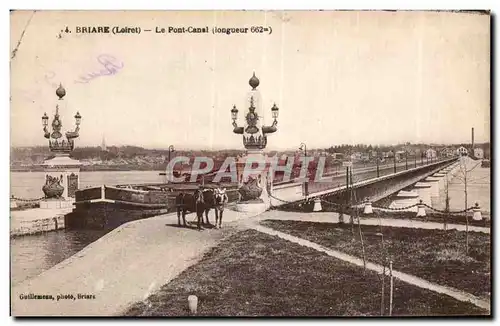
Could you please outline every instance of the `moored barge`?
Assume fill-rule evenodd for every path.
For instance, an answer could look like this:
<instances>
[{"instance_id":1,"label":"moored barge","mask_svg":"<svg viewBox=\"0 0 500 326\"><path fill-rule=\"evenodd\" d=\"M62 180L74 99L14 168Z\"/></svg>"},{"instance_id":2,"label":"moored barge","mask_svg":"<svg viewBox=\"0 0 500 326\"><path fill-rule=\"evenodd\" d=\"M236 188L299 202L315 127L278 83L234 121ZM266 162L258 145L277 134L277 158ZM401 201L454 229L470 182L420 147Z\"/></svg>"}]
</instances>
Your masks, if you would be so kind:
<instances>
[{"instance_id":1,"label":"moored barge","mask_svg":"<svg viewBox=\"0 0 500 326\"><path fill-rule=\"evenodd\" d=\"M195 183L170 184L145 184L127 185L107 186L105 185L77 190L75 194L74 210L66 216L65 221L66 228L103 229L113 229L127 222L175 211L175 198L181 192L193 193L200 185ZM238 194L236 185L230 184L224 184L220 186L226 188L230 202L237 200ZM205 184L204 188L214 188L219 186L215 184Z\"/></svg>"}]
</instances>

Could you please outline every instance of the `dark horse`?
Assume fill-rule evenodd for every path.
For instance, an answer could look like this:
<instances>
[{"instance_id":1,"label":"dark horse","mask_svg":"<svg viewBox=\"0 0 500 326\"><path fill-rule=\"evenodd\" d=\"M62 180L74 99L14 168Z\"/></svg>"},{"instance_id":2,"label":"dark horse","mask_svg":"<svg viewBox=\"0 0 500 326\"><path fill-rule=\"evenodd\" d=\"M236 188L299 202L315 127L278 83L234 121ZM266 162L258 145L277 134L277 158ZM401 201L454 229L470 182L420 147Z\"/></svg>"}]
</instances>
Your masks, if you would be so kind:
<instances>
[{"instance_id":1,"label":"dark horse","mask_svg":"<svg viewBox=\"0 0 500 326\"><path fill-rule=\"evenodd\" d=\"M185 217L187 213L191 212L195 212L197 216L197 226L200 231L201 229L201 225L206 223L205 222L203 219L203 213L205 213L206 222L207 225L211 225L208 216L210 209L216 207L215 200L214 189L197 189L193 194L181 192L176 198L176 204L178 221L178 225L181 225L181 214L183 221L183 226L187 226Z\"/></svg>"}]
</instances>

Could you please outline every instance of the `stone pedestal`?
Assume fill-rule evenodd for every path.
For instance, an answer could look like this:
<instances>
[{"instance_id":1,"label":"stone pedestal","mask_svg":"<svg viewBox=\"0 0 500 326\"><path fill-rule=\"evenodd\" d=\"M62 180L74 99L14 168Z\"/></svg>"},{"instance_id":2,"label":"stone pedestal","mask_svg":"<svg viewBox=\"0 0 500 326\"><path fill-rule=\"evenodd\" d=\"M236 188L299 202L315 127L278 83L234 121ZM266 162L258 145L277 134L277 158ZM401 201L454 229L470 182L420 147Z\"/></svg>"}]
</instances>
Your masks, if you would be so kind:
<instances>
[{"instance_id":1,"label":"stone pedestal","mask_svg":"<svg viewBox=\"0 0 500 326\"><path fill-rule=\"evenodd\" d=\"M403 190L398 193L395 200L390 204L389 208L398 209L406 207L417 204L419 196L417 192L411 191L403 191ZM417 212L419 207L415 206L407 209L402 210L404 211Z\"/></svg>"},{"instance_id":2,"label":"stone pedestal","mask_svg":"<svg viewBox=\"0 0 500 326\"><path fill-rule=\"evenodd\" d=\"M40 208L45 209L58 209L69 208L73 208L73 203L75 202L74 198L71 198L67 200L63 199L45 199L40 201Z\"/></svg>"},{"instance_id":3,"label":"stone pedestal","mask_svg":"<svg viewBox=\"0 0 500 326\"><path fill-rule=\"evenodd\" d=\"M419 182L414 185L414 191L418 193L419 197L419 198L423 203L428 205L430 206L432 205L431 200L431 187L432 187L431 183L430 183Z\"/></svg>"},{"instance_id":4,"label":"stone pedestal","mask_svg":"<svg viewBox=\"0 0 500 326\"><path fill-rule=\"evenodd\" d=\"M440 173L436 173L432 175L433 178L438 179L438 188L439 192L442 190L444 190L445 186L445 174ZM439 195L439 193L438 192L438 197Z\"/></svg>"},{"instance_id":5,"label":"stone pedestal","mask_svg":"<svg viewBox=\"0 0 500 326\"><path fill-rule=\"evenodd\" d=\"M428 177L422 182L427 183L429 183L431 186L430 190L431 196L432 197L439 197L439 178L429 177Z\"/></svg>"},{"instance_id":6,"label":"stone pedestal","mask_svg":"<svg viewBox=\"0 0 500 326\"><path fill-rule=\"evenodd\" d=\"M242 199L236 203L236 210L240 212L254 213L258 214L264 212L270 208L270 199L268 191L269 186L268 183L268 175L270 167L269 159L264 155L262 150L248 150L246 155L238 160L236 164L237 170L239 189L244 185L248 183L250 179L258 179L258 186L262 191L260 197L249 200ZM254 172L250 170L245 171L245 167L251 163L257 167L259 163L262 167L262 168Z\"/></svg>"},{"instance_id":7,"label":"stone pedestal","mask_svg":"<svg viewBox=\"0 0 500 326\"><path fill-rule=\"evenodd\" d=\"M80 162L69 157L69 154L60 154L53 158L45 161L42 165L44 169L46 181L49 176L57 179L59 183L64 189L61 198L65 201L74 201L75 193L79 188L79 183L80 179L79 176L81 164ZM57 205L53 203L48 204L48 206Z\"/></svg>"},{"instance_id":8,"label":"stone pedestal","mask_svg":"<svg viewBox=\"0 0 500 326\"><path fill-rule=\"evenodd\" d=\"M431 177L427 177L424 181L424 183L428 183L431 184L430 190L431 198L431 206L434 206L439 203L440 189L440 181L442 178Z\"/></svg>"},{"instance_id":9,"label":"stone pedestal","mask_svg":"<svg viewBox=\"0 0 500 326\"><path fill-rule=\"evenodd\" d=\"M425 205L424 205L420 203L417 206L418 211L417 212L417 217L424 217L426 216Z\"/></svg>"},{"instance_id":10,"label":"stone pedestal","mask_svg":"<svg viewBox=\"0 0 500 326\"><path fill-rule=\"evenodd\" d=\"M370 201L366 201L368 202L365 202L364 209L363 213L366 215L371 214L373 213L373 209L372 204Z\"/></svg>"},{"instance_id":11,"label":"stone pedestal","mask_svg":"<svg viewBox=\"0 0 500 326\"><path fill-rule=\"evenodd\" d=\"M259 214L264 212L269 209L269 206L264 203L265 202L257 201L253 202L251 201L247 201L245 202L240 202L236 203L236 211L244 213L252 213Z\"/></svg>"},{"instance_id":12,"label":"stone pedestal","mask_svg":"<svg viewBox=\"0 0 500 326\"><path fill-rule=\"evenodd\" d=\"M321 199L320 198L316 198L314 201L313 211L316 212L321 211L322 209L321 203Z\"/></svg>"},{"instance_id":13,"label":"stone pedestal","mask_svg":"<svg viewBox=\"0 0 500 326\"><path fill-rule=\"evenodd\" d=\"M451 177L454 177L459 171L460 167L458 163L453 163L455 164L451 165L450 172Z\"/></svg>"}]
</instances>

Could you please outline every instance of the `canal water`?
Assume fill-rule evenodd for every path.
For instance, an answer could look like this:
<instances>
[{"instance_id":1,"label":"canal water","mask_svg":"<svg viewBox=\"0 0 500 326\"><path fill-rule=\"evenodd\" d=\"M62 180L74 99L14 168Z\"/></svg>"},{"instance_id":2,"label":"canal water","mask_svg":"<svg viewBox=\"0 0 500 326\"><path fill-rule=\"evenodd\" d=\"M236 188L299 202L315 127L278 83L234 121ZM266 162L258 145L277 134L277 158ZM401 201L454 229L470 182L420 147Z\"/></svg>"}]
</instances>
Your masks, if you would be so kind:
<instances>
[{"instance_id":1,"label":"canal water","mask_svg":"<svg viewBox=\"0 0 500 326\"><path fill-rule=\"evenodd\" d=\"M99 186L103 184L109 185L143 183L160 183L165 182L165 177L158 174L165 171L96 171L94 172L80 172L80 188ZM13 172L10 174L11 180L11 195L20 198L25 198L30 199L43 197L42 187L45 182L45 172Z\"/></svg>"},{"instance_id":2,"label":"canal water","mask_svg":"<svg viewBox=\"0 0 500 326\"><path fill-rule=\"evenodd\" d=\"M106 232L98 230L60 230L42 234L17 237L10 240L11 258L11 284L15 285L25 280L36 276L75 254L91 243L103 236ZM91 186L122 184L147 183L156 183L165 182L164 177L159 175L159 171L98 171L94 172L80 172L80 186L83 188ZM11 194L16 197L29 199L42 197L43 193L41 189L46 175L42 172L12 172L11 177Z\"/></svg>"}]
</instances>

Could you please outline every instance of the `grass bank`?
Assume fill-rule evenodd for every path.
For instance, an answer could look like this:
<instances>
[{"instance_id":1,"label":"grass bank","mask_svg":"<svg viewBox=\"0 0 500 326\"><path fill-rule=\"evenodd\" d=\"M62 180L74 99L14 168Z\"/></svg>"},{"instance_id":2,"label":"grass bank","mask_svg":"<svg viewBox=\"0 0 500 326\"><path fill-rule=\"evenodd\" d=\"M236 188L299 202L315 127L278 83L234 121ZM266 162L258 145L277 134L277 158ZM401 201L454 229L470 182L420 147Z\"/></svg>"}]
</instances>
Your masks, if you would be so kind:
<instances>
[{"instance_id":1,"label":"grass bank","mask_svg":"<svg viewBox=\"0 0 500 326\"><path fill-rule=\"evenodd\" d=\"M176 278L145 300L134 305L126 312L126 316L188 316L187 296L196 294L199 299L198 316L361 316L380 315L381 311L380 298L381 282L378 274L368 270L364 276L362 269L306 247L251 230L247 230L238 233L223 241L204 256L199 263L187 269ZM452 298L415 287L395 280L393 315L481 315L487 312L468 303L463 303ZM386 297L385 314L389 310ZM386 295L390 292L387 286L385 291Z\"/></svg>"},{"instance_id":2,"label":"grass bank","mask_svg":"<svg viewBox=\"0 0 500 326\"><path fill-rule=\"evenodd\" d=\"M469 232L469 255L465 253L466 245L465 232L453 230L432 230L409 228L383 227L384 250L382 246L381 228L379 226L361 225L363 235L366 260L380 264L386 259L393 261L393 269L411 274L441 285L451 286L478 296L489 298L491 289L490 275L490 235L481 233ZM355 224L353 237L350 224L317 223L313 222L265 220L262 224L277 230L291 234L346 253L362 258L362 250L358 228Z\"/></svg>"}]
</instances>

